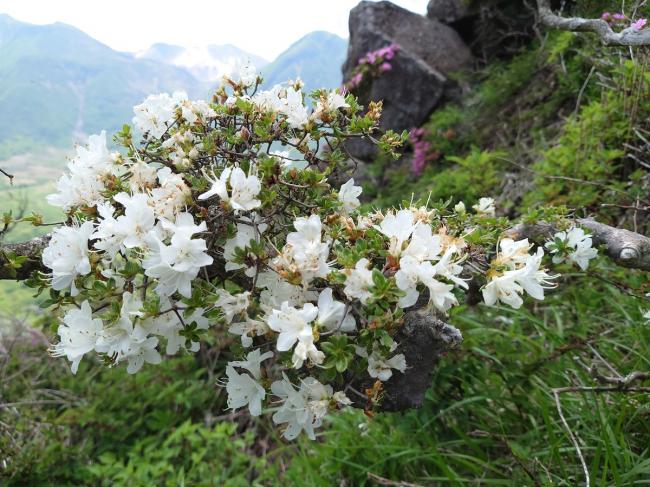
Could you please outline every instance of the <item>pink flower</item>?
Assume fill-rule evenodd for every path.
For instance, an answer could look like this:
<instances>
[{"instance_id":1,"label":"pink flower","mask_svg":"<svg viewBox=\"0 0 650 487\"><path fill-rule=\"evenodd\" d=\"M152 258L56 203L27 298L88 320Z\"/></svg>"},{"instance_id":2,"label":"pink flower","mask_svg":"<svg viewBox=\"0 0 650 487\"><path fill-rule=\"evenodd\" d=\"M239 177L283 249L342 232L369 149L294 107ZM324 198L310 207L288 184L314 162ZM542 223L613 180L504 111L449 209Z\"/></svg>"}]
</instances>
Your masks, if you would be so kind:
<instances>
[{"instance_id":1,"label":"pink flower","mask_svg":"<svg viewBox=\"0 0 650 487\"><path fill-rule=\"evenodd\" d=\"M647 23L647 19L643 18L640 18L631 24L630 27L635 30L641 30L645 27Z\"/></svg>"},{"instance_id":2,"label":"pink flower","mask_svg":"<svg viewBox=\"0 0 650 487\"><path fill-rule=\"evenodd\" d=\"M392 69L392 65L386 61L379 66L379 71L383 73L384 72L389 71Z\"/></svg>"},{"instance_id":3,"label":"pink flower","mask_svg":"<svg viewBox=\"0 0 650 487\"><path fill-rule=\"evenodd\" d=\"M614 14L613 15L613 19L616 21L622 21L626 19L626 17L624 14L620 13L616 13Z\"/></svg>"},{"instance_id":4,"label":"pink flower","mask_svg":"<svg viewBox=\"0 0 650 487\"><path fill-rule=\"evenodd\" d=\"M611 15L613 15L609 12L603 12L602 16L601 14L601 19L609 22L611 19Z\"/></svg>"}]
</instances>

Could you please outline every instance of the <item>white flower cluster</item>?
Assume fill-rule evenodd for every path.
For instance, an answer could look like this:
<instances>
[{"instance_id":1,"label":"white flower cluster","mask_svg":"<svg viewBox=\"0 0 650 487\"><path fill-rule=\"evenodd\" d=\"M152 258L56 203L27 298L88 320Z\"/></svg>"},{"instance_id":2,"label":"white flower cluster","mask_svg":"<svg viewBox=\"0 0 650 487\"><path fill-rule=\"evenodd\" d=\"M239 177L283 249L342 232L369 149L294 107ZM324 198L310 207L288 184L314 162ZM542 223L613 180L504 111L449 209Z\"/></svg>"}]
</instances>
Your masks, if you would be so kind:
<instances>
[{"instance_id":1,"label":"white flower cluster","mask_svg":"<svg viewBox=\"0 0 650 487\"><path fill-rule=\"evenodd\" d=\"M126 154L108 152L105 134L90 137L88 147L80 147L49 201L67 211L70 224L54 230L42 261L52 271L43 287L51 286L53 299L65 310L53 354L67 357L75 374L82 358L93 350L111 365L126 362L129 374L181 351L197 352L201 335L218 323L238 338L233 360L225 368L229 408L247 408L254 417L271 407L275 424L283 425L285 438L294 439L302 430L312 439L327 413L352 403L346 394L353 386L348 378L361 374L375 380L373 389L381 392L382 384L412 367L392 337L401 324L404 311L420 302L432 312L445 315L458 301L472 275L466 263L472 252L466 237L496 214L492 198L481 198L472 217L461 203L452 211L417 206L365 215L359 213L361 189L351 178L335 192L327 179L339 163L337 149L344 134L363 135L349 127L356 106L337 91L316 91L313 110L307 106L299 81L257 92L261 80L252 66L246 65L237 80L229 80L215 93L214 102L190 101L184 93L152 95L134 109L134 126L143 134L141 147L135 147L129 129L118 135ZM554 278L541 267L542 247L532 254L528 241L503 240L487 274L489 280L483 291L487 305L502 302L519 308L524 291L540 300ZM581 265L591 257L591 239L575 230L556 235L554 262L568 259ZM370 408L381 399L379 392L368 404ZM338 390L327 383L335 375ZM378 122L371 117L362 126ZM319 146L336 149L319 152Z\"/></svg>"},{"instance_id":2,"label":"white flower cluster","mask_svg":"<svg viewBox=\"0 0 650 487\"><path fill-rule=\"evenodd\" d=\"M534 254L528 254L532 247L527 239L516 241L507 238L500 241L500 251L497 256L492 262L490 271L488 271L488 283L483 290L483 296L486 303L491 306L499 302L507 304L516 309L520 308L523 303L521 295L524 291L534 298L540 300L544 300L544 290L555 287L552 281L558 277L557 275L549 275L540 265L545 252L539 246Z\"/></svg>"},{"instance_id":3,"label":"white flower cluster","mask_svg":"<svg viewBox=\"0 0 650 487\"><path fill-rule=\"evenodd\" d=\"M567 261L575 264L583 271L587 269L589 265L589 261L593 259L597 256L597 249L592 248L592 239L581 227L573 227L566 231L557 232L552 241L546 243L546 247L553 256L553 263L558 264Z\"/></svg>"}]
</instances>

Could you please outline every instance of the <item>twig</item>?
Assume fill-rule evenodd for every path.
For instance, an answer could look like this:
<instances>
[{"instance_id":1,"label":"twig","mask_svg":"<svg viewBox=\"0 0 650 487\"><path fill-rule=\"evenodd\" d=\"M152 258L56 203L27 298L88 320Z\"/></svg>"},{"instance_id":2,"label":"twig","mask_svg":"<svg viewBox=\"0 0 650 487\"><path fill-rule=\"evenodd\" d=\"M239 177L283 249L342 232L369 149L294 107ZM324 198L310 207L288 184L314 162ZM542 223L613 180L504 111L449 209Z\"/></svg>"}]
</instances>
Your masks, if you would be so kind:
<instances>
[{"instance_id":1,"label":"twig","mask_svg":"<svg viewBox=\"0 0 650 487\"><path fill-rule=\"evenodd\" d=\"M569 436L578 455L585 477L586 487L590 487L590 478L588 469L584 458L578 442L576 437L573 433L569 425L564 416L561 405L559 394L562 392L570 392L567 390L553 389L553 393L556 405L556 407L562 423ZM568 387L563 389L569 389Z\"/></svg>"},{"instance_id":2,"label":"twig","mask_svg":"<svg viewBox=\"0 0 650 487\"><path fill-rule=\"evenodd\" d=\"M411 483L403 481L394 481L369 472L367 473L368 479L375 481L379 485L399 487L423 487L422 485L418 484Z\"/></svg>"},{"instance_id":3,"label":"twig","mask_svg":"<svg viewBox=\"0 0 650 487\"><path fill-rule=\"evenodd\" d=\"M542 23L547 26L555 29L576 32L591 32L597 34L605 46L643 46L650 45L650 29L637 30L633 28L629 27L618 33L614 32L607 22L601 19L588 19L577 17L567 18L554 14L551 8L550 0L537 0L539 17Z\"/></svg>"}]
</instances>

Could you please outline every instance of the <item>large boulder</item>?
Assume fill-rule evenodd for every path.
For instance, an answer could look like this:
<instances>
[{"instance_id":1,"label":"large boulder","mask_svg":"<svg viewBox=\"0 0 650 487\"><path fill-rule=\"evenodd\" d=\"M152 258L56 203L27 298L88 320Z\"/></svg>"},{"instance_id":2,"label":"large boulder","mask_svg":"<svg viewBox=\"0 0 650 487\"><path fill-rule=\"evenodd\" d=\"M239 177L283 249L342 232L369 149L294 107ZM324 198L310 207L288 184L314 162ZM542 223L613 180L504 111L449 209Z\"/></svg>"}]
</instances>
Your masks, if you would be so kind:
<instances>
[{"instance_id":1,"label":"large boulder","mask_svg":"<svg viewBox=\"0 0 650 487\"><path fill-rule=\"evenodd\" d=\"M344 81L350 80L360 59L367 53L395 43L401 48L391 63L392 69L380 75L356 93L364 106L370 101L383 100L384 108L381 123L382 129L400 131L423 125L433 110L455 84L448 79L450 74L467 66L472 57L470 51L456 31L440 22L411 12L386 1L376 2L363 1L351 11L349 21L350 36L347 59L343 67ZM361 141L356 141L346 146L352 156L362 160L372 159L376 152L371 144Z\"/></svg>"},{"instance_id":2,"label":"large boulder","mask_svg":"<svg viewBox=\"0 0 650 487\"><path fill-rule=\"evenodd\" d=\"M440 21L446 24L450 24L462 19L470 14L470 0L430 0L427 6L427 16L428 18Z\"/></svg>"}]
</instances>

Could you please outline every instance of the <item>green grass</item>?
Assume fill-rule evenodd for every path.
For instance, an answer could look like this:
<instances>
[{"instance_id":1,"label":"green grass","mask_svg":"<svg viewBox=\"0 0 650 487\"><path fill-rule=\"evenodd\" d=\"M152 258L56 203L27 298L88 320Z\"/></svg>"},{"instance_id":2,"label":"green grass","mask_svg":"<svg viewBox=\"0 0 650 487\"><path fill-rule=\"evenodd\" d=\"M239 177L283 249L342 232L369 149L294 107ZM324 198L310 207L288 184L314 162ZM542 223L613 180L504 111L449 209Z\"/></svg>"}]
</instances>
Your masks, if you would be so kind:
<instances>
[{"instance_id":1,"label":"green grass","mask_svg":"<svg viewBox=\"0 0 650 487\"><path fill-rule=\"evenodd\" d=\"M578 277L570 278L572 290L556 294L543 304L518 311L506 309L459 308L451 321L463 331L464 341L460 349L442 362L436 373L424 407L420 410L402 414L382 415L370 420L358 411L335 419L318 444L303 443L287 474L294 482L311 472L311 485L331 485L344 478L349 485L374 485L366 480L369 473L392 479L431 485L568 485L582 485L584 479L577 455L561 423L551 391L558 387L596 384L576 359L588 365L596 363L601 373L612 375L595 357L596 352L623 375L635 370L649 371L650 325L641 319L638 299L621 295L617 289ZM648 395L619 393L601 394L577 393L561 395L562 410L574 434L578 436L592 476L592 485L639 485L650 478L650 463L647 458L650 441L650 399ZM645 276L637 275L638 284Z\"/></svg>"}]
</instances>

